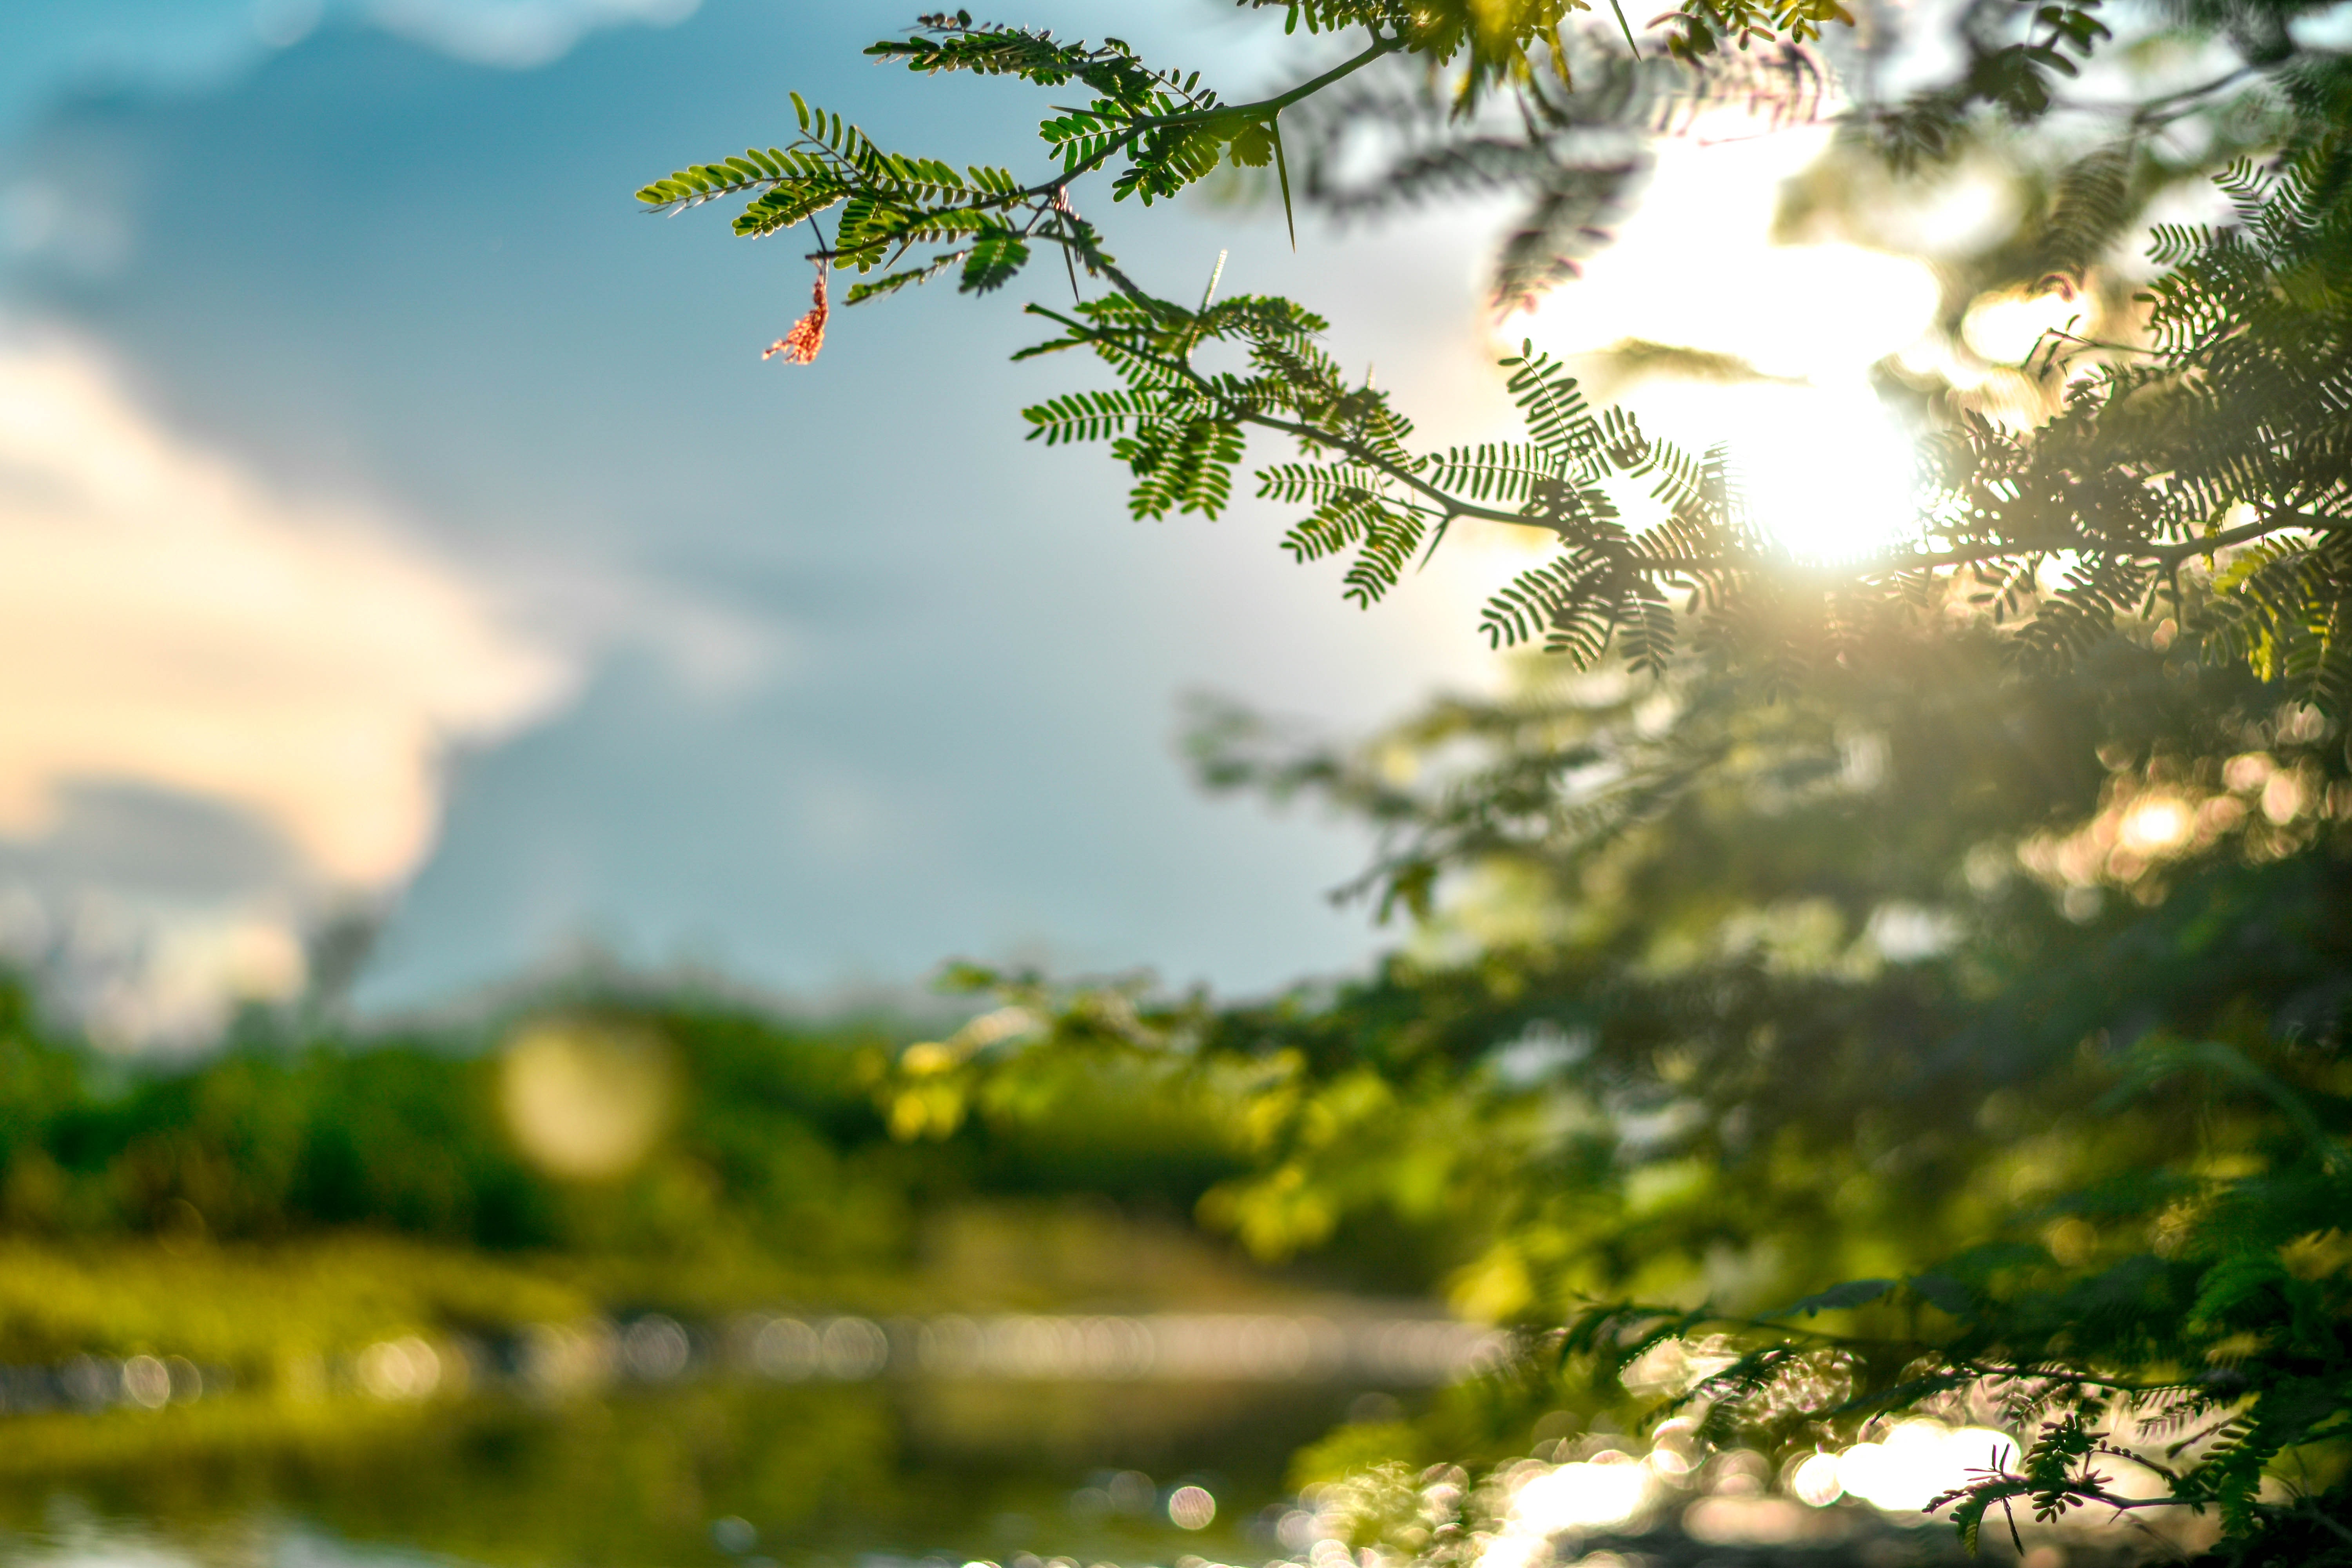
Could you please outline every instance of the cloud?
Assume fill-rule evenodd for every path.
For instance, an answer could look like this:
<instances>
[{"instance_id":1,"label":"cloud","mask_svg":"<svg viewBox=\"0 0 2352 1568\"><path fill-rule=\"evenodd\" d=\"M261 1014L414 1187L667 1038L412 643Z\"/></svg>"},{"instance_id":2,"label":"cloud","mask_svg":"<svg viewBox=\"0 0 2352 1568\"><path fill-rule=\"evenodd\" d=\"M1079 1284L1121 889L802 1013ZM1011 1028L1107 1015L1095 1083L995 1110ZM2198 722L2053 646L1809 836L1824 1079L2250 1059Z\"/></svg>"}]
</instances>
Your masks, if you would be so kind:
<instances>
[{"instance_id":1,"label":"cloud","mask_svg":"<svg viewBox=\"0 0 2352 1568\"><path fill-rule=\"evenodd\" d=\"M584 665L600 656L628 649L653 656L685 693L703 702L724 703L746 698L802 664L803 650L791 628L772 617L756 616L664 580L649 569L584 558L573 552L560 555L533 552L505 556L485 563L505 589L517 623Z\"/></svg>"},{"instance_id":2,"label":"cloud","mask_svg":"<svg viewBox=\"0 0 2352 1568\"><path fill-rule=\"evenodd\" d=\"M483 595L446 564L354 510L277 497L231 462L173 436L130 401L96 353L61 337L0 337L0 835L36 837L53 822L64 785L95 780L139 784L238 805L278 826L327 883L362 889L390 885L414 868L431 839L437 757L451 742L496 736L546 710L571 679L563 662L504 628Z\"/></svg>"},{"instance_id":3,"label":"cloud","mask_svg":"<svg viewBox=\"0 0 2352 1568\"><path fill-rule=\"evenodd\" d=\"M625 25L671 26L695 14L700 0L71 0L71 4L21 0L0 7L0 137L30 121L59 91L81 89L205 89L236 79L270 51L298 44L323 26L358 19L474 64L530 69L551 63L595 29Z\"/></svg>"},{"instance_id":4,"label":"cloud","mask_svg":"<svg viewBox=\"0 0 2352 1568\"><path fill-rule=\"evenodd\" d=\"M369 13L378 26L473 63L515 68L533 68L562 57L585 34L600 27L627 24L672 26L696 12L700 0L378 0Z\"/></svg>"},{"instance_id":5,"label":"cloud","mask_svg":"<svg viewBox=\"0 0 2352 1568\"><path fill-rule=\"evenodd\" d=\"M133 401L97 352L63 335L0 329L0 833L7 871L48 889L186 906L268 905L280 911L380 895L404 879L428 852L438 819L440 760L452 744L492 740L549 711L577 682L573 661L513 629L488 595L457 569L355 508L278 495L238 465L170 431ZM74 845L117 846L142 822L183 856L75 854ZM252 941L239 937L224 962L245 967ZM175 972L176 992L204 989ZM214 828L185 830L208 813Z\"/></svg>"}]
</instances>

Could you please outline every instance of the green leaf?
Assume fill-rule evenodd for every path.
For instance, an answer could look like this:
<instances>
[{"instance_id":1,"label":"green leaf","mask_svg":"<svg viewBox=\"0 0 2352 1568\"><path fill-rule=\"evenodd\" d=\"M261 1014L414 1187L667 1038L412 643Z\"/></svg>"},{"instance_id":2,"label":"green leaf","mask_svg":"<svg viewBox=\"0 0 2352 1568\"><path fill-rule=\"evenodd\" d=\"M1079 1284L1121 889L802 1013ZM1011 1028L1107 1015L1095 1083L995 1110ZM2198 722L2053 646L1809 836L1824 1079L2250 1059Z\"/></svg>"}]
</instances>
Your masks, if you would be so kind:
<instances>
[{"instance_id":1,"label":"green leaf","mask_svg":"<svg viewBox=\"0 0 2352 1568\"><path fill-rule=\"evenodd\" d=\"M892 272L877 279L854 284L845 294L845 304L856 305L875 298L895 293L902 289L924 283L967 255L965 251L955 251L938 256L923 266Z\"/></svg>"},{"instance_id":2,"label":"green leaf","mask_svg":"<svg viewBox=\"0 0 2352 1568\"><path fill-rule=\"evenodd\" d=\"M981 235L965 259L959 291L982 293L1003 287L1028 260L1032 251L1023 237L1005 230Z\"/></svg>"}]
</instances>

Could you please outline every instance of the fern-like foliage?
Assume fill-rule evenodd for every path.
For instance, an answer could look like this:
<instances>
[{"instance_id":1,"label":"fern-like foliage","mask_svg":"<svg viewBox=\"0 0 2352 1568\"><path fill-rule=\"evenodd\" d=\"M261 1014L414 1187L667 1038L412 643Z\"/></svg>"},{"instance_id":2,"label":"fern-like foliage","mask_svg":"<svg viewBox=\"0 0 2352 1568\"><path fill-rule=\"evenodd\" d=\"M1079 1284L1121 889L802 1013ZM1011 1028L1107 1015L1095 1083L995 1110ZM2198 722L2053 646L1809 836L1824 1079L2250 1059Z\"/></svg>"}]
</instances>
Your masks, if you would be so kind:
<instances>
[{"instance_id":1,"label":"fern-like foliage","mask_svg":"<svg viewBox=\"0 0 2352 1568\"><path fill-rule=\"evenodd\" d=\"M961 291L984 294L1010 286L1041 256L1058 250L1075 299L1067 309L1031 305L1057 332L1020 357L1082 348L1108 367L1118 385L1058 395L1024 411L1032 437L1050 445L1100 440L1129 469L1134 516L1217 515L1230 504L1252 434L1289 442L1298 458L1257 470L1258 496L1301 508L1283 543L1297 560L1343 559L1342 593L1363 606L1385 598L1458 521L1542 529L1559 540L1559 556L1506 587L1488 608L1484 630L1497 647L1531 641L1590 663L1617 649L1639 669L1662 670L1694 612L1720 632L1743 584L1774 559L1742 517L1727 468L1655 442L1624 416L1592 411L1559 364L1528 351L1504 363L1528 426L1526 441L1436 452L1421 448L1388 391L1346 374L1320 342L1326 323L1291 300L1254 295L1187 306L1149 290L1123 269L1075 202L1081 180L1107 175L1112 200L1155 204L1226 163L1272 168L1289 199L1281 115L1393 57L1455 70L1455 106L1472 111L1488 90L1507 88L1555 130L1672 115L1742 77L1738 68L1696 68L1661 60L1605 62L1576 93L1566 24L1580 0L1533 0L1500 6L1374 0L1296 0L1282 6L1292 27L1366 34L1359 52L1297 89L1254 102L1228 103L1193 74L1150 67L1120 39L1073 43L1039 29L975 23L967 12L936 15L866 52L919 73L1002 76L1088 95L1056 106L1037 130L1055 168L1040 177L887 151L838 113L792 97L799 135L790 143L681 169L637 193L650 209L674 213L729 195L748 197L735 231L756 238L816 224L819 266L861 274L847 294L853 305L953 274ZM1552 182L1507 258L1502 287L1523 297L1573 269L1569 257L1639 176L1643 160L1624 155ZM1771 0L1760 9L1705 0L1688 33L1772 27L1795 37L1838 10L1832 0ZM1440 182L1508 153L1477 146L1432 152L1426 177ZM1642 529L1622 517L1613 488L1651 490L1665 521ZM1805 74L1802 57L1781 53L1769 69Z\"/></svg>"},{"instance_id":2,"label":"fern-like foliage","mask_svg":"<svg viewBox=\"0 0 2352 1568\"><path fill-rule=\"evenodd\" d=\"M1075 203L1081 180L1105 174L1113 201L1160 202L1225 163L1272 167L1289 197L1282 114L1327 92L1378 100L1382 61L1457 66L1461 94L1509 84L1526 135L1496 137L1478 116L1408 151L1384 189L1537 181L1528 222L1504 247L1497 298L1523 300L1561 276L1645 166L1624 135L1738 91L1794 117L1814 112L1822 78L1801 45L1834 4L1695 0L1676 16L1685 63L1582 54L1563 35L1567 0L1492 7L1360 0L1298 0L1284 7L1293 26L1363 32L1363 47L1321 76L1270 99L1231 104L1192 74L1153 68L1117 37L1089 44L942 14L867 52L925 75L970 72L1087 91L1038 126L1055 169L1040 177L887 151L839 114L794 98L795 141L679 170L638 193L657 211L745 195L737 232L763 237L832 216L816 259L859 273L853 305L949 274L974 295L1008 288L1041 256L1059 250L1074 303L1031 309L1057 329L1030 354L1084 348L1113 372L1119 390L1073 393L1026 410L1033 439L1105 442L1129 470L1134 515L1217 514L1230 504L1252 435L1290 442L1299 459L1259 469L1258 495L1303 509L1283 541L1299 561L1344 558L1343 593L1365 606L1381 600L1460 521L1543 529L1558 552L1496 594L1481 624L1495 647L1534 644L1587 664L1616 652L1637 669L1658 672L1690 637L1774 669L1839 653L1877 606L1971 595L2034 661L2074 660L2127 616L2173 613L2216 651L2249 661L2333 711L2352 711L2351 545L2346 542L2352 381L2346 284L2352 264L2344 140L2332 128L2344 84L2316 70L2289 83L2309 133L2272 163L2224 174L2238 218L2224 228L2160 230L2155 252L2168 268L2147 293L2152 353L2056 341L2043 359L2073 384L2060 416L2027 435L1966 421L1937 445L1931 506L1904 549L1835 573L1798 568L1746 512L1727 455L1694 456L1654 440L1622 416L1591 411L1560 366L1527 352L1506 362L1527 441L1444 453L1420 448L1388 391L1346 376L1319 342L1324 323L1293 301L1255 296L1189 307L1148 289L1122 268ZM2129 146L2095 149L2062 179L2043 248L2053 271L2078 271L2113 239L2135 199ZM2063 76L2105 36L2085 3L2041 6L2033 37L2000 69ZM1715 40L1765 32L1777 43L1739 67L1705 63ZM2023 115L2048 107L2042 88L1957 87ZM1574 60L1601 61L1571 90Z\"/></svg>"},{"instance_id":3,"label":"fern-like foliage","mask_svg":"<svg viewBox=\"0 0 2352 1568\"><path fill-rule=\"evenodd\" d=\"M2017 1440L1937 1504L1937 1514L2013 1562L2009 1526L2140 1520L2217 1542L2199 1568L2352 1563L2352 1096L2343 1055L2347 938L2341 742L2236 668L2183 672L2145 645L2114 644L2051 681L2015 682L1990 627L1946 637L1890 619L1860 658L1816 671L1782 703L1758 704L1748 683L1687 663L1665 689L1681 707L1662 727L1636 717L1658 689L1620 681L1548 681L1501 698L1442 700L1362 745L1305 747L1229 712L1198 736L1213 782L1317 795L1381 834L1385 854L1367 883L1425 910L1434 880L1474 869L1549 889L1578 921L1531 939L1513 932L1452 963L1402 956L1360 984L1214 1009L1198 993L1117 1009L1141 1059L1236 1086L1258 1166L1208 1209L1252 1246L1279 1250L1327 1236L1333 1210L1392 1205L1399 1171L1448 1171L1444 1226L1481 1226L1522 1283L1528 1356L1423 1428L1446 1442L1483 1412L1496 1442L1524 1441L1529 1413L1557 1408L1675 1418L1661 1446L1693 1458L1736 1447L1792 1462L1907 1415L2003 1428ZM2096 804L2111 824L2146 797L2116 791L2116 758L2137 753L2158 789L2255 797L2250 744L2324 805L2284 826L2258 808L2167 865L2162 893L2079 923L2019 881L1971 889L1960 870L1992 843ZM1796 910L1792 887L1865 913L1894 889L1935 889L1957 922L1943 953L1881 967L1775 963L1730 940L1656 963L1660 931L1749 932ZM1100 1050L1106 998L1046 1026L1024 1052ZM1410 1568L1461 1568L1426 1531L1394 1552ZM1663 1308L1623 1299L1659 1278L1688 1294ZM1550 1060L1550 1079L1504 1071L1505 1052ZM1064 1005L1018 990L1007 998L1049 1020ZM1873 777L1855 773L1854 734L1874 735ZM1815 1289L1864 1257L1879 1275ZM1618 1116L1569 1120L1597 1101Z\"/></svg>"},{"instance_id":4,"label":"fern-like foliage","mask_svg":"<svg viewBox=\"0 0 2352 1568\"><path fill-rule=\"evenodd\" d=\"M2344 618L2352 599L2352 237L2346 141L2332 132L2267 167L2241 163L2220 176L2236 221L2218 227L2160 226L2152 249L2168 268L2145 294L2152 351L2129 353L2053 339L2049 359L2075 372L2074 384L2059 416L2022 437L1972 419L1938 444L1936 536L1996 616L2022 616L2021 646L2045 661L2071 658L2127 615L2174 612L2220 657L2242 658L2333 714L2352 712L2352 656Z\"/></svg>"},{"instance_id":5,"label":"fern-like foliage","mask_svg":"<svg viewBox=\"0 0 2352 1568\"><path fill-rule=\"evenodd\" d=\"M1315 340L1325 323L1284 300L1244 296L1194 311L1115 297L1060 311L1039 310L1065 331L1023 357L1081 348L1092 351L1128 384L1123 391L1072 395L1026 409L1034 440L1106 439L1135 476L1130 507L1138 518L1195 510L1213 517L1228 500L1245 427L1278 432L1297 441L1302 460L1267 466L1257 474L1260 498L1308 508L1283 544L1300 562L1348 556L1344 595L1366 607L1386 596L1451 522L1464 518L1547 529L1560 542L1558 560L1523 574L1489 605L1485 630L1497 647L1534 641L1590 665L1616 646L1636 669L1662 670L1680 631L1669 588L1696 599L1725 599L1762 552L1738 506L1720 454L1702 462L1648 437L1621 410L1597 416L1559 363L1529 348L1504 362L1529 439L1423 453L1411 448L1412 426L1378 388L1350 381ZM1662 523L1637 532L1622 520L1610 481L1646 481L1667 512ZM1246 372L1207 372L1194 363L1200 349L1218 342L1244 350Z\"/></svg>"},{"instance_id":6,"label":"fern-like foliage","mask_svg":"<svg viewBox=\"0 0 2352 1568\"><path fill-rule=\"evenodd\" d=\"M1694 1410L1712 1435L1851 1432L1893 1411L1990 1402L2012 1429L2033 1434L2017 1449L1928 1505L1951 1519L1971 1552L1989 1523L2012 1533L2021 1517L2044 1523L2086 1509L2100 1516L2177 1510L2217 1516L2234 1564L2352 1563L2340 1523L2342 1499L2281 1488L2272 1479L2282 1459L2302 1451L2315 1458L2352 1438L2352 1361L2344 1354L2344 1325L2352 1321L2352 1276L2311 1256L2315 1238L2334 1237L2352 1202L2352 1163L2340 1096L2285 1082L2228 1044L2157 1039L2130 1055L2111 1108L2180 1079L2203 1079L2201 1094L2268 1101L2281 1137L2248 1176L2158 1168L2065 1201L2055 1212L2092 1216L2108 1228L2142 1225L2164 1237L2160 1247L2069 1267L2035 1241L2002 1240L1978 1247L1916 1278L1851 1281L1760 1319L1728 1321L1706 1313L1598 1304L1570 1325L1566 1349L1612 1376L1653 1344L1707 1338L1739 1352L1660 1411ZM1834 1368L1833 1397L1821 1396L1823 1367Z\"/></svg>"}]
</instances>

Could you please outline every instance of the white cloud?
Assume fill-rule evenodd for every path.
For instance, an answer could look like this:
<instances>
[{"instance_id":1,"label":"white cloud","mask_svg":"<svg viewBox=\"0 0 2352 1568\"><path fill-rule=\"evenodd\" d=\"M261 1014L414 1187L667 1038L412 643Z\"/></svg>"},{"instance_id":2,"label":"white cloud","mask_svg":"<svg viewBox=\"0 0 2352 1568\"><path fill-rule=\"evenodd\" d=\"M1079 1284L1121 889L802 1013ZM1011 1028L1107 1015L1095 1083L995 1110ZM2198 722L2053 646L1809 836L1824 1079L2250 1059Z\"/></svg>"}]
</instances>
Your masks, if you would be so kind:
<instances>
[{"instance_id":1,"label":"white cloud","mask_svg":"<svg viewBox=\"0 0 2352 1568\"><path fill-rule=\"evenodd\" d=\"M119 1037L187 1034L230 995L283 993L301 978L294 927L326 905L380 896L408 876L428 850L437 826L440 758L452 742L490 740L545 713L576 681L573 662L513 630L488 595L448 564L356 509L279 496L236 464L169 431L128 396L100 354L70 338L0 331L0 840L78 924L94 909L109 910L104 1007ZM198 867L202 891L169 888L171 868L103 864L123 828L89 846L93 810L140 811L151 816L183 799L215 814L217 851L250 868ZM233 845L242 820L258 825L258 848Z\"/></svg>"},{"instance_id":2,"label":"white cloud","mask_svg":"<svg viewBox=\"0 0 2352 1568\"><path fill-rule=\"evenodd\" d=\"M277 826L329 884L368 889L394 883L416 865L434 832L436 759L449 742L498 735L545 710L565 689L564 663L503 627L484 595L453 570L375 521L338 507L285 500L226 460L168 432L127 397L95 353L67 339L22 335L0 339L0 835L31 837L52 821L63 787L88 781L131 782L235 805Z\"/></svg>"},{"instance_id":3,"label":"white cloud","mask_svg":"<svg viewBox=\"0 0 2352 1568\"><path fill-rule=\"evenodd\" d=\"M700 0L377 0L370 14L378 26L470 62L515 68L532 68L562 57L584 34L600 27L627 23L670 26L696 12Z\"/></svg>"},{"instance_id":4,"label":"white cloud","mask_svg":"<svg viewBox=\"0 0 2352 1568\"><path fill-rule=\"evenodd\" d=\"M739 700L795 662L789 630L616 564L576 558L446 560L365 507L286 494L236 461L170 428L130 395L107 355L81 339L0 319L0 952L39 965L52 1000L111 1044L200 1044L237 998L285 995L303 983L302 934L326 918L389 902L434 847L450 749L492 743L562 707L599 658L632 647L655 656L688 694L709 703Z\"/></svg>"},{"instance_id":5,"label":"white cloud","mask_svg":"<svg viewBox=\"0 0 2352 1568\"><path fill-rule=\"evenodd\" d=\"M700 0L16 0L0 6L0 137L27 123L61 91L78 89L209 89L234 79L269 52L299 44L320 27L357 19L473 63L509 68L539 68L565 55L583 36L604 27L628 25L669 26L691 16Z\"/></svg>"},{"instance_id":6,"label":"white cloud","mask_svg":"<svg viewBox=\"0 0 2352 1568\"><path fill-rule=\"evenodd\" d=\"M740 698L792 670L802 652L797 637L777 621L755 617L642 571L567 555L535 554L503 557L488 563L493 576L505 584L519 624L584 663L606 650L631 648L655 657L687 694L707 702L723 702Z\"/></svg>"}]
</instances>

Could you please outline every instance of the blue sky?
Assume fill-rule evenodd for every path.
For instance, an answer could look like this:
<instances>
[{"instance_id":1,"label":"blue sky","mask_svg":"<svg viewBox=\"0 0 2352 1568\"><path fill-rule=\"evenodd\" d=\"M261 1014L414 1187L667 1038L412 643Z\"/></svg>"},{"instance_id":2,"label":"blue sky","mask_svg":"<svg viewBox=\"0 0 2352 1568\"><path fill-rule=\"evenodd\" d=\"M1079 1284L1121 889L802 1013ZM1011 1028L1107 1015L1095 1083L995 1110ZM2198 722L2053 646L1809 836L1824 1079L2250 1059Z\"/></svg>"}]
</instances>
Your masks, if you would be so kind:
<instances>
[{"instance_id":1,"label":"blue sky","mask_svg":"<svg viewBox=\"0 0 2352 1568\"><path fill-rule=\"evenodd\" d=\"M859 55L908 18L897 0L31 0L0 11L0 949L34 958L109 1039L194 1040L227 998L299 987L303 932L353 907L388 919L360 1000L377 1013L436 1005L601 952L645 970L690 964L803 997L918 984L949 957L1041 961L1066 973L1134 968L1247 993L1360 965L1394 936L1323 895L1360 868L1370 846L1347 826L1195 793L1176 751L1182 698L1207 691L1346 735L1404 711L1434 688L1494 688L1506 672L1475 637L1478 602L1529 557L1526 531L1458 526L1433 567L1370 615L1339 599L1340 563L1297 568L1276 547L1286 517L1244 500L1223 521L1132 524L1107 456L1024 444L1019 407L1096 378L1072 360L1007 363L1033 333L1017 304L1063 286L1051 273L981 301L933 289L836 315L816 365L759 360L808 297L799 242L733 240L721 210L652 217L628 194L677 165L786 139L793 88L910 152L1033 165L1042 94L1005 80L919 79ZM1578 282L1508 322L1486 313L1480 279L1507 210L1469 203L1342 236L1306 220L1294 253L1276 213L1189 198L1146 214L1078 192L1130 267L1181 296L1230 248L1223 289L1288 292L1329 317L1342 362L1370 364L1438 444L1513 433L1495 357L1523 339L1575 356L1638 338L1738 355L1770 380L1617 385L1653 430L1744 451L1758 510L1793 549L1832 556L1872 547L1906 511L1910 456L1871 390L1870 366L1890 353L1939 354L1937 279L1920 258L1771 235L1780 184L1826 147L1829 129L1730 124L1663 146L1645 203ZM1296 79L1325 47L1215 0L1035 0L1019 19L1128 40L1244 94ZM1832 317L1784 309L1805 292L1841 300Z\"/></svg>"},{"instance_id":2,"label":"blue sky","mask_svg":"<svg viewBox=\"0 0 2352 1568\"><path fill-rule=\"evenodd\" d=\"M1360 910L1333 910L1321 893L1360 865L1363 841L1324 822L1195 795L1173 747L1181 694L1209 689L1345 731L1400 710L1434 684L1489 680L1467 579L1441 574L1369 616L1276 550L1280 519L1250 504L1219 522L1129 523L1108 458L1024 445L1016 408L1088 374L1074 363L1006 363L1028 332L1013 300L929 295L842 313L816 366L758 360L806 300L797 245L733 241L719 212L648 218L627 193L678 163L785 139L788 87L846 110L884 140L964 160L1024 157L1034 105L1012 83L916 79L859 59L903 6L709 0L532 0L466 5L36 0L0 17L0 523L58 627L0 648L30 692L0 759L0 937L68 957L126 1036L169 1026L211 990L289 984L288 936L339 904L381 902L392 919L362 996L376 1008L434 1003L597 945L646 966L691 961L783 991L916 981L948 956L1040 956L1069 970L1136 966L1247 991L1360 963L1376 941ZM1338 317L1337 346L1426 390L1424 416L1470 430L1502 406L1478 341L1477 225L1454 215L1345 245L1313 233L1295 257L1267 216L1196 205L1117 218L1121 250L1175 289L1233 247L1225 288L1290 290ZM1278 31L1203 0L1115 8L1123 37L1252 89L1286 73ZM1066 2L1024 15L1097 33L1109 12ZM5 423L9 384L21 409L13 482Z\"/></svg>"}]
</instances>

